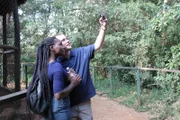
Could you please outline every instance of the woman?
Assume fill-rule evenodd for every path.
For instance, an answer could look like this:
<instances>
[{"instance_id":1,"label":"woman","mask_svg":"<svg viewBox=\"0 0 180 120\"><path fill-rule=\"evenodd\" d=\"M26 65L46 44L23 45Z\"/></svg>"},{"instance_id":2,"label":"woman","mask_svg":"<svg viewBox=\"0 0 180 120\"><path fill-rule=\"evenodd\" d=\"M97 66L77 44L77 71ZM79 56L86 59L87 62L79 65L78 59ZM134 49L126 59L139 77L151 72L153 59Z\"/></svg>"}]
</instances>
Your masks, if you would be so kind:
<instances>
[{"instance_id":1,"label":"woman","mask_svg":"<svg viewBox=\"0 0 180 120\"><path fill-rule=\"evenodd\" d=\"M61 41L57 39L54 37L50 37L45 39L39 44L37 52L36 63L34 74L34 76L38 76L42 82L43 83L45 100L51 102L51 106L47 115L48 116L42 116L49 120L71 120L71 115L69 98L69 94L74 87L78 85L81 79L80 75L75 74L75 76L70 78L69 82L68 79L68 75L66 71L59 62L56 61L58 56L61 56L65 54L64 46L62 45Z\"/></svg>"}]
</instances>

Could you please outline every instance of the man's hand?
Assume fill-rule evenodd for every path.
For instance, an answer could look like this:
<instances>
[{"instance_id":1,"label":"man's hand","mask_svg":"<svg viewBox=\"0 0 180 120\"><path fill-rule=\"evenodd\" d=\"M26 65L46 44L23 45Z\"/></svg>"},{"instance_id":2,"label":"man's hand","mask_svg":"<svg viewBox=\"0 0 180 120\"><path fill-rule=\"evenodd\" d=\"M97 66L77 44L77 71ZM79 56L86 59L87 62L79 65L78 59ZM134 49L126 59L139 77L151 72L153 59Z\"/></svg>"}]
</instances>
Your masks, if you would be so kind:
<instances>
[{"instance_id":1,"label":"man's hand","mask_svg":"<svg viewBox=\"0 0 180 120\"><path fill-rule=\"evenodd\" d=\"M101 29L106 30L107 22L107 18L104 19L103 17L100 17L99 21L101 28Z\"/></svg>"},{"instance_id":2,"label":"man's hand","mask_svg":"<svg viewBox=\"0 0 180 120\"><path fill-rule=\"evenodd\" d=\"M94 44L95 46L95 51L98 51L102 46L104 42L106 27L107 29L107 21L106 17L105 20L102 16L99 20L100 26L100 30L98 35Z\"/></svg>"}]
</instances>

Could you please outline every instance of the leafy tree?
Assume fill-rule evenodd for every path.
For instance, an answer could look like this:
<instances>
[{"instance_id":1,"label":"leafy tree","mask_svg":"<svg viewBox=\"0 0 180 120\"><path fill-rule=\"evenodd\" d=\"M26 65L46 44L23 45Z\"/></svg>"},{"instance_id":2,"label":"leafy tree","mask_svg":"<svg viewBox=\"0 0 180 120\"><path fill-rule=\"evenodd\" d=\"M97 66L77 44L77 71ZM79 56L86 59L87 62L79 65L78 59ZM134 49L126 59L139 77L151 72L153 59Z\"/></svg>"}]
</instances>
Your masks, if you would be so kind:
<instances>
[{"instance_id":1,"label":"leafy tree","mask_svg":"<svg viewBox=\"0 0 180 120\"><path fill-rule=\"evenodd\" d=\"M116 65L118 66L143 67L164 68L179 69L179 55L178 57L179 48L180 28L179 1L171 1L166 4L165 5L163 0L153 1L155 0L112 0L114 1L104 0L99 1L95 0L91 1L87 0L31 0L21 7L22 12L21 17L21 34L22 42L21 40L22 50L22 61L29 61L33 62L35 57L37 45L41 40L48 36L52 36L58 33L62 33L66 34L74 47L84 46L94 42L98 33L99 25L98 26L99 12L102 11L108 19L108 27L105 42L103 48L96 55L91 64L101 66L105 65L112 66ZM159 79L157 78L151 79L158 74L149 73L144 77L147 81L149 80L154 81ZM128 73L130 77L132 73ZM125 77L128 81L128 77Z\"/></svg>"}]
</instances>

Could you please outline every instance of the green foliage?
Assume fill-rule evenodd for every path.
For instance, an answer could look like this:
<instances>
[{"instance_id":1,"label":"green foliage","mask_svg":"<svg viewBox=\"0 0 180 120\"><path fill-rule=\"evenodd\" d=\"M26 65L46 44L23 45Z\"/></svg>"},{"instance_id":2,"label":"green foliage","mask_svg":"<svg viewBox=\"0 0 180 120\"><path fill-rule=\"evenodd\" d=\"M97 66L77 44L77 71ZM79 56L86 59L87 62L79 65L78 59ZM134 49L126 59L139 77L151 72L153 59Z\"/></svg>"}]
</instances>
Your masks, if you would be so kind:
<instances>
[{"instance_id":1,"label":"green foliage","mask_svg":"<svg viewBox=\"0 0 180 120\"><path fill-rule=\"evenodd\" d=\"M153 66L161 68L167 67L168 64L171 64L171 68L172 67L172 63L168 63L172 61L168 60L171 59L173 52L171 51L172 47L176 46L179 42L179 34L180 36L179 29L180 27L179 20L180 22L179 17L180 15L179 6L175 4L174 6L165 6L166 8L164 13L160 12L154 17L151 21L152 34L149 35L153 35L152 38L153 36L152 42L153 46L148 46L151 51L149 56L154 56L153 60L154 59L155 59L156 63L151 63L151 67L155 67ZM161 11L163 11L162 9Z\"/></svg>"},{"instance_id":2,"label":"green foliage","mask_svg":"<svg viewBox=\"0 0 180 120\"><path fill-rule=\"evenodd\" d=\"M142 71L141 74L141 84L142 88L146 88L151 89L157 87L159 87L159 85L156 85L154 81L155 81L153 77L154 76L156 76L156 72L152 71Z\"/></svg>"},{"instance_id":3,"label":"green foliage","mask_svg":"<svg viewBox=\"0 0 180 120\"><path fill-rule=\"evenodd\" d=\"M175 5L171 7L172 6L165 6L164 11L164 13L159 12L156 17L155 16L152 20L153 25L153 29L156 33L156 35L157 33L160 37L164 31L166 35L167 42L171 44L170 45L176 44L178 41L179 32L177 31L179 31L180 19L180 10L179 5L175 4Z\"/></svg>"},{"instance_id":4,"label":"green foliage","mask_svg":"<svg viewBox=\"0 0 180 120\"><path fill-rule=\"evenodd\" d=\"M136 105L137 97L136 95L131 95L127 96L125 100L120 102L120 103L125 105L129 107L131 106L132 107Z\"/></svg>"},{"instance_id":5,"label":"green foliage","mask_svg":"<svg viewBox=\"0 0 180 120\"><path fill-rule=\"evenodd\" d=\"M41 1L33 0L28 2L23 6L21 8L23 11L21 15L22 35L22 40L21 44L22 48L22 61L34 61L37 45L41 40L48 36L52 36L60 32L68 35L73 47L83 46L94 42L96 38L98 32L99 24L98 26L99 11L103 11L108 19L108 26L106 38L104 45L102 50L96 54L95 59L92 61L94 65L109 65L132 66L155 67L162 68L169 64L172 53L170 50L171 46L175 46L177 44L179 36L179 9L178 4L171 4L172 6L167 7L167 11L165 15L162 14L161 6L156 6L153 1L149 2L141 1L119 1L93 2L95 1L88 2L83 0L79 1L73 1L57 0L53 1L45 0ZM166 34L166 42L165 46L162 46L161 38L162 32ZM159 4L163 1L158 1Z\"/></svg>"},{"instance_id":6,"label":"green foliage","mask_svg":"<svg viewBox=\"0 0 180 120\"><path fill-rule=\"evenodd\" d=\"M168 66L168 68L173 69L171 68L180 69L180 44L173 46L171 48L172 57L169 59L169 63L167 64Z\"/></svg>"},{"instance_id":7,"label":"green foliage","mask_svg":"<svg viewBox=\"0 0 180 120\"><path fill-rule=\"evenodd\" d=\"M20 15L21 29L21 45L22 61L30 62L34 62L35 59L37 46L39 42L48 36L52 36L58 33L63 33L68 35L70 41L74 47L85 46L94 42L98 34L99 24L98 25L99 13L101 10L108 19L108 28L106 32L105 42L102 49L97 53L91 63L91 65L98 66L115 66L138 67L164 68L175 69L180 69L180 46L179 42L180 34L180 9L178 0L169 1L167 5L163 4L164 0L105 0L99 1L93 0L91 1L83 0L32 0L21 6L22 14ZM147 99L151 99L147 102L159 101L154 105L158 106L158 102L163 104L161 100L168 101L175 101L176 99L169 100L171 96L169 92L174 93L179 93L180 90L179 75L171 73L153 72L148 71L148 72L143 71L141 75L142 88L152 89L162 92L161 89L169 93L161 96L162 93L157 93L157 97L148 93ZM136 83L136 72L127 70L113 71L113 78L112 85L117 87L114 91L107 87L111 85L109 79L110 77L109 70L101 69L96 73L101 73L96 78L101 79L97 84L95 80L97 90L105 90L105 93L110 94L115 98L119 94L123 96L125 94L132 94L132 92L128 93L131 89L125 84L130 84L130 86ZM137 96L135 92L124 104L129 105L135 105L134 100ZM148 110L151 106L156 107L152 105L139 108L138 109L142 111ZM163 117L168 111L163 108L164 112L162 114ZM121 89L122 85L127 88ZM161 99L158 101L158 94ZM105 88L101 87L105 85ZM157 99L152 99L154 97Z\"/></svg>"},{"instance_id":8,"label":"green foliage","mask_svg":"<svg viewBox=\"0 0 180 120\"><path fill-rule=\"evenodd\" d=\"M177 74L173 73L165 73L167 74L162 73L158 73L157 76L154 76L155 80L155 84L161 86L161 88L163 88L165 90L170 91L168 90L173 90L175 94L176 93L179 93L180 91L179 87L180 83L180 75L176 73Z\"/></svg>"},{"instance_id":9,"label":"green foliage","mask_svg":"<svg viewBox=\"0 0 180 120\"><path fill-rule=\"evenodd\" d=\"M112 99L119 100L120 103L130 107L132 107L141 112L149 111L150 113L155 114L156 118L153 119L166 119L170 118L175 119L179 118L179 106L179 102L175 102L180 99L179 94L179 92L177 88L180 86L178 82L179 80L179 75L174 73L168 73L159 72L157 73L153 71L151 72L143 72L141 78L149 78L154 79L152 80L157 82L153 84L148 83L149 86L145 87L141 87L141 95L142 96L138 97L137 90L137 86L138 85L134 84L127 83L127 81L122 81L125 79L120 76L117 76L120 74L118 70L113 70L112 73L113 73L111 81L105 77L101 77L101 79L98 79L99 77L102 73L97 73L96 71L95 77L96 75L95 81L94 83L97 90L98 91L100 91L105 94L112 98Z\"/></svg>"},{"instance_id":10,"label":"green foliage","mask_svg":"<svg viewBox=\"0 0 180 120\"><path fill-rule=\"evenodd\" d=\"M103 92L103 93L111 95L109 94L111 94L110 83L108 79L98 79L100 80L96 80L94 84L96 89L97 89L97 91Z\"/></svg>"},{"instance_id":11,"label":"green foliage","mask_svg":"<svg viewBox=\"0 0 180 120\"><path fill-rule=\"evenodd\" d=\"M118 79L112 79L112 81L111 81L108 79L96 79L94 84L96 89L98 89L96 90L102 92L106 94L112 98L116 98L122 96L120 97L124 97L128 95L133 94L137 95L137 93L135 92L137 88L136 89L136 85L132 84L133 85L126 84L128 83L123 82ZM112 87L111 85L112 83Z\"/></svg>"},{"instance_id":12,"label":"green foliage","mask_svg":"<svg viewBox=\"0 0 180 120\"><path fill-rule=\"evenodd\" d=\"M153 10L153 8L149 8L153 4L149 3L148 4L134 3L130 3L122 4L121 2L117 2L115 3L109 3L106 8L108 15L107 15L109 20L110 20L105 42L105 43L101 52L100 52L96 55L96 59L94 61L98 60L98 64L96 61L94 64L99 65L103 64L108 65L112 65L131 66L135 66L137 62L137 57L136 52L138 40L139 42L142 37L141 30L144 30L150 16L151 16L152 12L148 12ZM145 5L149 7L147 10L143 9ZM104 56L103 58L101 57Z\"/></svg>"},{"instance_id":13,"label":"green foliage","mask_svg":"<svg viewBox=\"0 0 180 120\"><path fill-rule=\"evenodd\" d=\"M32 1L28 1L25 5L21 7L22 12L20 16L22 33L21 34L21 45L22 51L21 49L22 55L22 61L29 62L33 62L35 58L37 46L40 41L51 34L50 31L50 27L52 26L47 23L49 23L51 18L50 14L52 11L52 1L46 0L41 1L35 0L30 0Z\"/></svg>"}]
</instances>

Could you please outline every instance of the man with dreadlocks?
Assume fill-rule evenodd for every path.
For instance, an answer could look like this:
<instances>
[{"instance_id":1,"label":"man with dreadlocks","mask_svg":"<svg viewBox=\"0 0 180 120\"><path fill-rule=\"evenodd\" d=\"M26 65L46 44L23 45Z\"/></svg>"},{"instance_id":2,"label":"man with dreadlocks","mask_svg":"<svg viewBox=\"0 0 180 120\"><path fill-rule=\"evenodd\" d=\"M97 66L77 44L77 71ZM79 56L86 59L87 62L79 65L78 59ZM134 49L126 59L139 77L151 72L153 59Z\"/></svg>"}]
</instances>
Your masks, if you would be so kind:
<instances>
[{"instance_id":1,"label":"man with dreadlocks","mask_svg":"<svg viewBox=\"0 0 180 120\"><path fill-rule=\"evenodd\" d=\"M66 71L58 61L57 63L57 57L65 54L64 46L63 46L61 41L58 40L54 37L50 37L45 39L39 44L37 52L35 68L33 76L33 80L34 79L38 76L43 84L42 84L44 88L45 100L51 102L50 112L48 113L52 113L52 115L48 114L45 117L45 119L50 120L71 120L71 115L69 98L69 94L75 86L77 86L81 80L80 76L76 74L73 78L71 76L70 83L69 83L68 79L67 81L68 75Z\"/></svg>"},{"instance_id":2,"label":"man with dreadlocks","mask_svg":"<svg viewBox=\"0 0 180 120\"><path fill-rule=\"evenodd\" d=\"M107 19L103 16L99 19L100 27L100 29L99 34L96 39L95 43L90 45L78 48L71 50L71 45L68 39L65 34L60 34L56 35L56 38L63 42L62 43L64 46L65 44L65 54L62 58L62 56L58 57L58 61L60 61L64 68L68 68L66 67L73 68L82 78L82 79L79 85L74 88L70 94L70 102L71 106L72 118L74 120L92 120L93 118L91 104L91 97L92 97L96 94L94 86L90 76L89 68L89 64L90 60L94 57L94 52L99 50L102 46L104 41L106 28L107 23Z\"/></svg>"}]
</instances>

